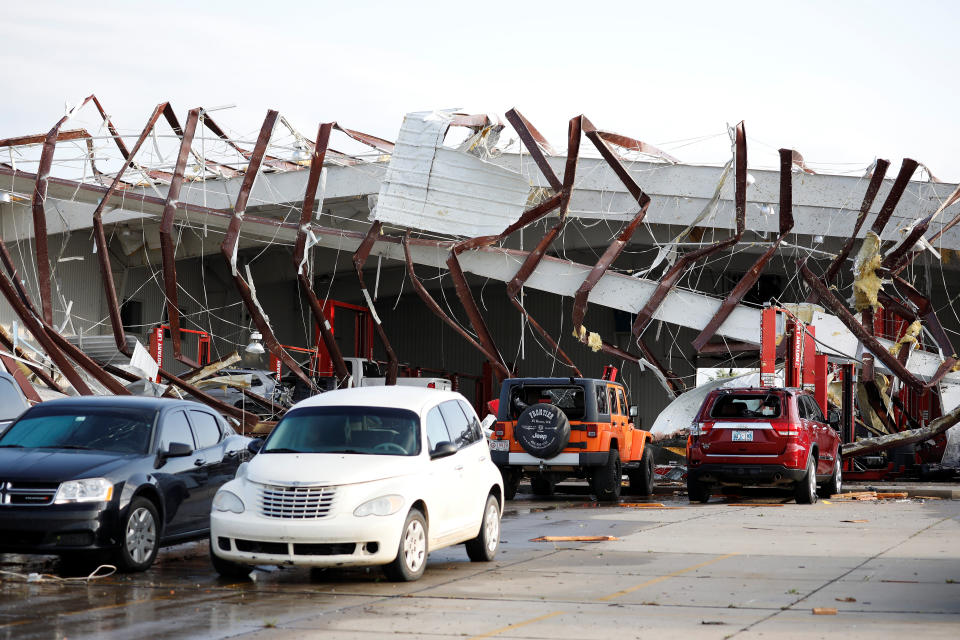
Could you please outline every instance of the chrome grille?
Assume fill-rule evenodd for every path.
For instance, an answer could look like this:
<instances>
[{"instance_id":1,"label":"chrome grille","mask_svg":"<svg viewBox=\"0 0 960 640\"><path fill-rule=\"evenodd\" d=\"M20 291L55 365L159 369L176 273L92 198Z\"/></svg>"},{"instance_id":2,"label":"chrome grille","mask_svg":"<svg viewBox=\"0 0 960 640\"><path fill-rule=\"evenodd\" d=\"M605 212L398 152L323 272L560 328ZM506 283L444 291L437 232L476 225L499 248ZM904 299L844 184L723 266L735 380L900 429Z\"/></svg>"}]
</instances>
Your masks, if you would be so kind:
<instances>
[{"instance_id":1,"label":"chrome grille","mask_svg":"<svg viewBox=\"0 0 960 640\"><path fill-rule=\"evenodd\" d=\"M263 516L271 518L294 519L315 519L327 517L330 513L335 501L336 493L336 487L330 486L288 486L260 485L260 508Z\"/></svg>"},{"instance_id":2,"label":"chrome grille","mask_svg":"<svg viewBox=\"0 0 960 640\"><path fill-rule=\"evenodd\" d=\"M42 506L51 504L58 490L59 484L16 482L0 482L0 505L7 506Z\"/></svg>"}]
</instances>

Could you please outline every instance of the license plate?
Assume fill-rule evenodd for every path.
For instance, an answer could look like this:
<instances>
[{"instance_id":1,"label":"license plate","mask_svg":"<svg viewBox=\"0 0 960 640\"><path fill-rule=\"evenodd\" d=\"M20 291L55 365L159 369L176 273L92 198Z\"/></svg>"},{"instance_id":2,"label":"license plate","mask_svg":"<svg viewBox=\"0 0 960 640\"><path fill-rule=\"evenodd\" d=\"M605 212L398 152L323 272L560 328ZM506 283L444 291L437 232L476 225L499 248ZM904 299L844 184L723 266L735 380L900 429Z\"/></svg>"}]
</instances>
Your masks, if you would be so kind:
<instances>
[{"instance_id":1,"label":"license plate","mask_svg":"<svg viewBox=\"0 0 960 640\"><path fill-rule=\"evenodd\" d=\"M736 430L732 432L732 441L744 441L749 442L753 441L753 430L741 431Z\"/></svg>"},{"instance_id":2,"label":"license plate","mask_svg":"<svg viewBox=\"0 0 960 640\"><path fill-rule=\"evenodd\" d=\"M509 451L509 440L489 440L489 447L491 451Z\"/></svg>"}]
</instances>

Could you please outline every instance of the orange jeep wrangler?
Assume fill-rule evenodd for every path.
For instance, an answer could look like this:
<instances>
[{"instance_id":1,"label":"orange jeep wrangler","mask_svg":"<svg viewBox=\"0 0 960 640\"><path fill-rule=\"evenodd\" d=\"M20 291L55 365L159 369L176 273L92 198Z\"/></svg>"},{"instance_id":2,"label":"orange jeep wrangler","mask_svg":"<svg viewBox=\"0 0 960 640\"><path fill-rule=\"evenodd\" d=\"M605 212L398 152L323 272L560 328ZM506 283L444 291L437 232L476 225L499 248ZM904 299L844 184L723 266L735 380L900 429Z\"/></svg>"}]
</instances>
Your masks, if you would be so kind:
<instances>
[{"instance_id":1,"label":"orange jeep wrangler","mask_svg":"<svg viewBox=\"0 0 960 640\"><path fill-rule=\"evenodd\" d=\"M558 481L572 477L587 479L596 498L602 501L616 501L620 497L623 472L628 475L630 492L647 496L653 491L654 467L652 451L646 446L650 439L648 432L634 428L631 417L636 408L628 408L625 386L607 379L567 378L516 378L503 380L496 421L490 441L491 457L503 475L506 499L513 499L522 478L528 475L535 495L549 495Z\"/></svg>"}]
</instances>

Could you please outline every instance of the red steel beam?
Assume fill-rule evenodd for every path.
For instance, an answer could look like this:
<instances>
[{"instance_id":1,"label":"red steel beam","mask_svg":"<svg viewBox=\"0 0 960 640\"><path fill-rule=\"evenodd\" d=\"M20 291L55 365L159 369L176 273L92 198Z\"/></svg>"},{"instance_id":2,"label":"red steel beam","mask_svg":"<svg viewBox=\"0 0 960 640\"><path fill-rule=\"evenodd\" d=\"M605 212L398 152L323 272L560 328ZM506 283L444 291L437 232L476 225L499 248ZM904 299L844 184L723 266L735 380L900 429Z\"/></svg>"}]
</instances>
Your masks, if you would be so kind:
<instances>
[{"instance_id":1,"label":"red steel beam","mask_svg":"<svg viewBox=\"0 0 960 640\"><path fill-rule=\"evenodd\" d=\"M14 378L23 393L28 400L34 403L40 403L41 399L36 389L26 376L16 360L6 351L0 350L0 359L7 370Z\"/></svg>"},{"instance_id":2,"label":"red steel beam","mask_svg":"<svg viewBox=\"0 0 960 640\"><path fill-rule=\"evenodd\" d=\"M264 343L270 352L277 357L296 375L312 389L316 388L313 380L303 371L299 365L280 344L273 332L267 319L254 299L250 286L238 272L236 262L236 253L238 249L239 235L250 193L264 158L267 146L279 115L276 110L269 110L262 126L254 151L250 155L248 167L239 191L231 220L221 245L221 252L229 267L236 287L253 321L263 336Z\"/></svg>"},{"instance_id":3,"label":"red steel beam","mask_svg":"<svg viewBox=\"0 0 960 640\"><path fill-rule=\"evenodd\" d=\"M919 221L910 231L903 241L886 256L883 261L883 266L894 273L901 273L921 251L913 251L917 243L926 232L931 221L948 207L960 200L960 185L953 192L936 211Z\"/></svg>"},{"instance_id":4,"label":"red steel beam","mask_svg":"<svg viewBox=\"0 0 960 640\"><path fill-rule=\"evenodd\" d=\"M571 119L568 124L568 147L563 180L561 184L558 218L558 222L544 235L535 247L527 256L511 281L507 283L507 294L513 304L524 316L535 330L547 341L551 349L580 377L581 373L573 362L549 334L522 306L517 297L525 283L542 260L547 250L565 226L574 183L582 129L585 121L589 123L583 115Z\"/></svg>"},{"instance_id":5,"label":"red steel beam","mask_svg":"<svg viewBox=\"0 0 960 640\"><path fill-rule=\"evenodd\" d=\"M51 278L45 214L45 202L48 186L48 179L61 126L71 117L72 111L61 118L48 132L44 141L39 162L32 200L32 207L37 263L38 286L41 302L43 319L48 324L52 324L53 318L51 292ZM76 109L81 108L95 97L90 94Z\"/></svg>"},{"instance_id":6,"label":"red steel beam","mask_svg":"<svg viewBox=\"0 0 960 640\"><path fill-rule=\"evenodd\" d=\"M802 259L797 262L802 277L816 293L819 301L825 308L836 316L864 345L875 357L883 362L891 372L907 385L917 390L921 390L935 386L939 381L958 361L951 353L941 365L929 382L925 383L916 377L871 334L813 273L806 265L806 260Z\"/></svg>"},{"instance_id":7,"label":"red steel beam","mask_svg":"<svg viewBox=\"0 0 960 640\"><path fill-rule=\"evenodd\" d=\"M19 297L18 293L6 274L0 272L0 290L14 311L61 372L80 395L93 395L93 392L61 350L48 335L39 317L33 314Z\"/></svg>"},{"instance_id":8,"label":"red steel beam","mask_svg":"<svg viewBox=\"0 0 960 640\"><path fill-rule=\"evenodd\" d=\"M498 362L496 355L488 351L483 345L478 342L456 322L446 314L429 293L421 282L416 276L408 244L409 237L405 236L402 240L405 254L408 275L409 275L415 291L427 307L472 346L483 354L486 359L490 361L493 366L498 368L505 377L510 377L510 372L502 363Z\"/></svg>"},{"instance_id":9,"label":"red steel beam","mask_svg":"<svg viewBox=\"0 0 960 640\"><path fill-rule=\"evenodd\" d=\"M343 357L321 303L315 293L311 279L312 270L307 263L309 261L306 244L318 187L331 131L336 123L322 123L319 128L312 156L305 194L302 203L300 221L292 259L296 271L300 290L307 299L325 346L333 364L338 387L346 385L350 375Z\"/></svg>"},{"instance_id":10,"label":"red steel beam","mask_svg":"<svg viewBox=\"0 0 960 640\"><path fill-rule=\"evenodd\" d=\"M878 159L863 199L858 217L855 223L853 231L838 254L828 268L824 277L828 285L832 283L842 265L849 255L865 220L881 186L890 162L884 159Z\"/></svg>"},{"instance_id":11,"label":"red steel beam","mask_svg":"<svg viewBox=\"0 0 960 640\"><path fill-rule=\"evenodd\" d=\"M794 218L792 212L792 167L794 163L793 155L797 152L789 149L780 149L780 192L779 233L773 244L759 257L724 300L716 313L692 343L695 350L700 351L716 332L757 281L785 237L794 227Z\"/></svg>"},{"instance_id":12,"label":"red steel beam","mask_svg":"<svg viewBox=\"0 0 960 640\"><path fill-rule=\"evenodd\" d=\"M159 229L162 266L167 314L173 346L174 358L195 369L200 364L182 354L182 338L180 328L180 315L178 301L178 289L176 268L175 247L172 236L174 218L187 164L200 115L200 109L196 108L189 111L185 127L182 132L179 152L173 175L170 182Z\"/></svg>"},{"instance_id":13,"label":"red steel beam","mask_svg":"<svg viewBox=\"0 0 960 640\"><path fill-rule=\"evenodd\" d=\"M33 145L43 143L47 138L49 134L46 133L42 134L36 134L0 139L0 147L11 147L25 145ZM74 129L58 132L55 142L59 142L88 139L92 137L89 132L82 128L80 129Z\"/></svg>"},{"instance_id":14,"label":"red steel beam","mask_svg":"<svg viewBox=\"0 0 960 640\"><path fill-rule=\"evenodd\" d=\"M395 385L398 374L398 359L386 334L364 281L363 274L363 268L374 245L381 233L382 225L381 221L375 221L371 227L352 258L365 302L373 319L378 336L387 354L388 364L385 382L386 385Z\"/></svg>"},{"instance_id":15,"label":"red steel beam","mask_svg":"<svg viewBox=\"0 0 960 640\"><path fill-rule=\"evenodd\" d=\"M669 292L675 287L690 265L697 260L707 257L717 252L733 246L738 243L745 229L747 158L747 147L744 123L742 121L736 126L735 153L736 180L735 187L736 233L727 239L687 253L669 270L664 274L654 292L637 315L631 331L635 338L640 338Z\"/></svg>"},{"instance_id":16,"label":"red steel beam","mask_svg":"<svg viewBox=\"0 0 960 640\"><path fill-rule=\"evenodd\" d=\"M894 211L919 164L918 162L910 158L904 158L899 173L870 230L878 236L881 236L886 225Z\"/></svg>"},{"instance_id":17,"label":"red steel beam","mask_svg":"<svg viewBox=\"0 0 960 640\"><path fill-rule=\"evenodd\" d=\"M588 340L584 332L580 332L588 305L589 294L629 242L638 226L644 218L651 202L649 197L632 177L620 158L609 145L622 142L629 143L632 139L606 134L597 130L590 121L584 118L583 130L588 139L592 142L639 205L639 210L635 217L623 230L616 240L610 244L578 289L573 306L573 325L581 336L581 342ZM642 339L638 339L637 343L643 353L643 357L661 372L675 395L685 390L686 386L681 378L662 365ZM639 363L641 358L603 340L601 348L604 352Z\"/></svg>"},{"instance_id":18,"label":"red steel beam","mask_svg":"<svg viewBox=\"0 0 960 640\"><path fill-rule=\"evenodd\" d=\"M542 173L554 191L560 192L563 186L561 181L553 170L546 158L542 148L547 148L549 154L554 152L541 133L521 114L514 107L505 114L506 118L518 133L521 140Z\"/></svg>"},{"instance_id":19,"label":"red steel beam","mask_svg":"<svg viewBox=\"0 0 960 640\"><path fill-rule=\"evenodd\" d=\"M98 204L93 214L92 221L98 261L103 285L107 300L108 311L115 340L118 350L127 356L131 355L126 346L125 333L121 319L117 293L110 262L109 250L102 221L102 213L109 200L117 191L121 183L124 173L155 125L167 103L160 103L155 109L134 146L133 150L127 155L124 163L116 175L108 190Z\"/></svg>"},{"instance_id":20,"label":"red steel beam","mask_svg":"<svg viewBox=\"0 0 960 640\"><path fill-rule=\"evenodd\" d=\"M24 365L28 367L32 373L38 377L49 389L66 394L65 389L60 386L47 372L40 363L36 362L25 350L18 346L15 348L13 343L5 332L0 331L0 344L23 361Z\"/></svg>"}]
</instances>

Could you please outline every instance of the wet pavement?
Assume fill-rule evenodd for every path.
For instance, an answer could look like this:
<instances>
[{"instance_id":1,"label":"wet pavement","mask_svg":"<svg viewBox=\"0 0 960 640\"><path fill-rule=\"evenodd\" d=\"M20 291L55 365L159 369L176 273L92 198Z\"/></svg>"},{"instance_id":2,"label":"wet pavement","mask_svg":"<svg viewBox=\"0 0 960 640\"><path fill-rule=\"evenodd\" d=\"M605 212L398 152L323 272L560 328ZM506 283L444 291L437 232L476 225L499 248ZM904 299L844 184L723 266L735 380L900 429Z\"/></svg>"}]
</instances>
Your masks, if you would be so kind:
<instances>
[{"instance_id":1,"label":"wet pavement","mask_svg":"<svg viewBox=\"0 0 960 640\"><path fill-rule=\"evenodd\" d=\"M321 570L264 568L254 571L252 581L232 582L218 578L209 565L205 541L163 549L157 564L147 573L65 581L55 558L0 555L0 639L101 638L420 638L699 638L739 638L894 637L920 632L927 638L960 638L960 501L927 499L871 502L821 501L811 506L799 506L781 496L743 496L694 506L667 490L651 500L631 501L631 506L598 506L582 491L545 500L522 494L506 505L501 550L494 563L470 563L461 545L432 553L425 576L418 583L387 583L378 569ZM615 536L608 542L531 542L539 536ZM813 615L813 607L836 609L835 615Z\"/></svg>"}]
</instances>

